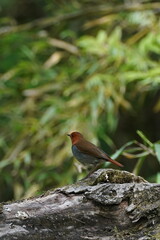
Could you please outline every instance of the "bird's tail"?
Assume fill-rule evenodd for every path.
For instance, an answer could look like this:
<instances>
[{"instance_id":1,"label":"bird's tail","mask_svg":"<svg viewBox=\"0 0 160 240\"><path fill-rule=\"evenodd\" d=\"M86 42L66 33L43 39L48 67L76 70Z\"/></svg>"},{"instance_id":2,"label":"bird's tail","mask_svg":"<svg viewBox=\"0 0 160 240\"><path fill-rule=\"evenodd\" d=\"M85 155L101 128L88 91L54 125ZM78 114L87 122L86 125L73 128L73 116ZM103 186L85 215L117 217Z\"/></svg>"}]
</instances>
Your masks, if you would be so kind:
<instances>
[{"instance_id":1,"label":"bird's tail","mask_svg":"<svg viewBox=\"0 0 160 240\"><path fill-rule=\"evenodd\" d=\"M120 163L114 160L109 157L108 158L107 160L116 165L120 167L122 167L124 166Z\"/></svg>"}]
</instances>

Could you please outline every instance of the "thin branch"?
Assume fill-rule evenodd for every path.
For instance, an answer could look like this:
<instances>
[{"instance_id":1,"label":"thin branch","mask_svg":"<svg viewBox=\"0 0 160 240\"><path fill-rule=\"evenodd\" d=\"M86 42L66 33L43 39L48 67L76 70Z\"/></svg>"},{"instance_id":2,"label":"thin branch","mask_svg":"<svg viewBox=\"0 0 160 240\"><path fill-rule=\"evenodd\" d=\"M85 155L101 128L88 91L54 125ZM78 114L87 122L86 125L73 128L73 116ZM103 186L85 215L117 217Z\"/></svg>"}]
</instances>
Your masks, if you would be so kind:
<instances>
[{"instance_id":1,"label":"thin branch","mask_svg":"<svg viewBox=\"0 0 160 240\"><path fill-rule=\"evenodd\" d=\"M151 155L156 156L156 155L152 149L147 147L143 144L138 142L139 141L136 141L134 142L144 150L151 154Z\"/></svg>"},{"instance_id":2,"label":"thin branch","mask_svg":"<svg viewBox=\"0 0 160 240\"><path fill-rule=\"evenodd\" d=\"M4 35L6 34L13 33L21 31L30 30L37 27L41 29L58 23L62 21L71 20L88 15L93 15L100 16L107 15L115 13L117 13L125 11L130 11L130 12L134 11L138 11L155 10L160 9L160 3L158 2L153 2L155 3L135 4L131 5L127 5L111 6L113 7L108 6L104 6L104 5L92 7L86 9L82 9L76 12L71 13L58 16L54 17L38 19L28 23L16 26L9 26L1 27L0 30L0 35Z\"/></svg>"}]
</instances>

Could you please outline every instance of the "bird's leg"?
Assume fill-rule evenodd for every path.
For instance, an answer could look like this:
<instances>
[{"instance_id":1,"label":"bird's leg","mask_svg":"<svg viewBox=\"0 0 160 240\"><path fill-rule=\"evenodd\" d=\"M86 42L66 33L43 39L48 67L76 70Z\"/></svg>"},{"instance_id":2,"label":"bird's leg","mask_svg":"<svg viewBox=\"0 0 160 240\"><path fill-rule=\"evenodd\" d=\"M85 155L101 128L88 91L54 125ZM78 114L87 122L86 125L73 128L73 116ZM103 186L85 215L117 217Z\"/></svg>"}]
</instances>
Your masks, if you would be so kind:
<instances>
[{"instance_id":1,"label":"bird's leg","mask_svg":"<svg viewBox=\"0 0 160 240\"><path fill-rule=\"evenodd\" d=\"M97 164L95 164L97 165L93 167L90 171L85 178L82 179L84 179L89 178L87 177L91 177L89 176L94 172L101 166L102 162L101 162Z\"/></svg>"}]
</instances>

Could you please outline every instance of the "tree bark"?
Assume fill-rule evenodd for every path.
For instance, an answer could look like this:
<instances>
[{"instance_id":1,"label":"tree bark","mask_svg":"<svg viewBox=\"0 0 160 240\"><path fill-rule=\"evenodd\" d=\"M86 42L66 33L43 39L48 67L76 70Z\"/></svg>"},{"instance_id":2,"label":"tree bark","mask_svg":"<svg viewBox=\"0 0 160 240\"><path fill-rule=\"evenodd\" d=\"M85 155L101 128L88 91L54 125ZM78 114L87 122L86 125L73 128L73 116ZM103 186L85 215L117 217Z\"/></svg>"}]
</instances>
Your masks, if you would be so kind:
<instances>
[{"instance_id":1,"label":"tree bark","mask_svg":"<svg viewBox=\"0 0 160 240\"><path fill-rule=\"evenodd\" d=\"M114 240L118 239L133 240L137 240L160 239L160 184L147 183L143 178L134 175L128 172L110 169L100 169L93 173L89 178L53 191L49 191L39 197L27 199L21 201L1 204L0 207L0 239L9 240L15 239L22 240L29 240L27 239L38 240L42 239L49 240L79 240L83 239L102 240Z\"/></svg>"}]
</instances>

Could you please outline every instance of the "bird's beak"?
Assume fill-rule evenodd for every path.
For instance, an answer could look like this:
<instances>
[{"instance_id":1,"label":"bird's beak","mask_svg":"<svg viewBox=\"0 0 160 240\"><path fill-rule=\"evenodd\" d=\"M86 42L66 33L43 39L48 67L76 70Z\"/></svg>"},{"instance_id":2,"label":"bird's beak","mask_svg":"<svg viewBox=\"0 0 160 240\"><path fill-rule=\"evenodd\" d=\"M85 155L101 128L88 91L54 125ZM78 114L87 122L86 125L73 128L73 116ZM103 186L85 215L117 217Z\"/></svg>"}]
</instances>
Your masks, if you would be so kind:
<instances>
[{"instance_id":1,"label":"bird's beak","mask_svg":"<svg viewBox=\"0 0 160 240\"><path fill-rule=\"evenodd\" d=\"M68 134L66 135L70 137L70 134Z\"/></svg>"}]
</instances>

